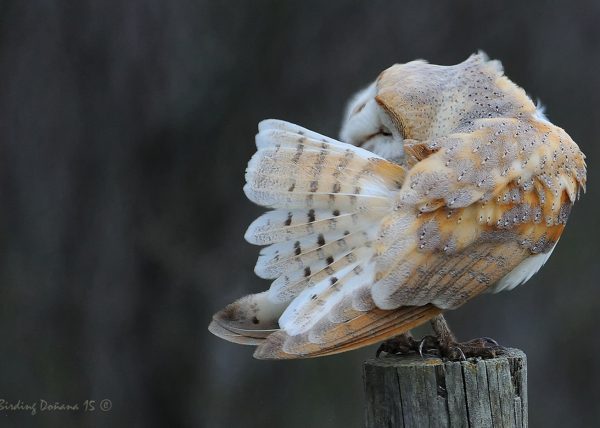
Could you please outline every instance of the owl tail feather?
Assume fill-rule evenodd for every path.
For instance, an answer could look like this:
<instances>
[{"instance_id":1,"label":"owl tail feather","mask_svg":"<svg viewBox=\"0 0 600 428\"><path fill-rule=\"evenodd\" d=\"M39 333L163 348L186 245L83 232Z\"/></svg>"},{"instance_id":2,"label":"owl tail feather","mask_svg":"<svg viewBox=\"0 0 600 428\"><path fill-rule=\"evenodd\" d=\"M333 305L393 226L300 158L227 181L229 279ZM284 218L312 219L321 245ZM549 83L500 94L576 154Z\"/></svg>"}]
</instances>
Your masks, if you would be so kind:
<instances>
[{"instance_id":1,"label":"owl tail feather","mask_svg":"<svg viewBox=\"0 0 600 428\"><path fill-rule=\"evenodd\" d=\"M248 164L244 191L250 200L260 205L274 209L261 216L250 225L244 237L251 243L266 246L260 253L255 269L256 275L273 281L269 290L263 293L247 296L233 303L215 315L209 330L221 338L234 342L261 346L255 356L278 358L273 350L281 343L281 355L306 356L300 343L304 340L310 348L309 354L333 353L337 346L347 347L369 342L364 339L370 335L381 340L400 331L408 319L376 309L369 292L374 280L374 242L385 218L394 212L396 195L404 181L406 169L363 149L337 141L284 121L268 120L260 123L256 139L257 151ZM378 329L378 336L368 326Z\"/></svg>"},{"instance_id":2,"label":"owl tail feather","mask_svg":"<svg viewBox=\"0 0 600 428\"><path fill-rule=\"evenodd\" d=\"M228 341L241 344L254 345L258 345L262 343L267 336L274 332L280 330L277 321L287 304L274 304L267 299L267 292L253 294L243 297L228 305L213 316L213 320L209 326L209 331L219 337Z\"/></svg>"}]
</instances>

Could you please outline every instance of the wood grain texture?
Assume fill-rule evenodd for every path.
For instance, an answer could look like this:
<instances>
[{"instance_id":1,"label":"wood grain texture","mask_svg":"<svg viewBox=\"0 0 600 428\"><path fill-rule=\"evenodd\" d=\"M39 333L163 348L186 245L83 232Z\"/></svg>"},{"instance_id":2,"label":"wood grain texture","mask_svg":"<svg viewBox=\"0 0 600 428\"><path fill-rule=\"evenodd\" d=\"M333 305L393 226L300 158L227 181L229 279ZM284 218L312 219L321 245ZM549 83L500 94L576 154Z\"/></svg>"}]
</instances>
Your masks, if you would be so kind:
<instances>
[{"instance_id":1,"label":"wood grain texture","mask_svg":"<svg viewBox=\"0 0 600 428\"><path fill-rule=\"evenodd\" d=\"M522 351L510 348L505 355L492 359L472 359L462 362L446 362L434 357L421 358L417 355L391 356L371 359L364 363L364 380L366 397L365 424L367 428L386 427L527 427L527 381L526 356Z\"/></svg>"}]
</instances>

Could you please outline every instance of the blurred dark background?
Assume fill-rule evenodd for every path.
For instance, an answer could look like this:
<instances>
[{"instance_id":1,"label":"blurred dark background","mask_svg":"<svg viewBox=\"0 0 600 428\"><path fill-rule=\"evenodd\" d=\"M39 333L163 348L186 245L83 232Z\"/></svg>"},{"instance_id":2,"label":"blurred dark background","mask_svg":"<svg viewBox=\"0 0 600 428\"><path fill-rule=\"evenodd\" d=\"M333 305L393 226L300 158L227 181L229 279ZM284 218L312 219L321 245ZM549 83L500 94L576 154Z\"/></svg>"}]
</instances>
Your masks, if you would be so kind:
<instances>
[{"instance_id":1,"label":"blurred dark background","mask_svg":"<svg viewBox=\"0 0 600 428\"><path fill-rule=\"evenodd\" d=\"M70 403L109 398L113 406L109 412L53 412L32 416L24 412L0 412L0 426L360 427L363 421L362 360L373 355L375 347L322 359L286 362L253 361L252 349L225 343L206 331L212 313L241 295L268 287L252 273L258 249L243 241L244 229L262 210L246 200L242 191L244 168L252 153L257 122L267 117L282 118L336 137L346 99L392 64L423 57L433 63L455 64L480 48L503 62L508 76L546 104L549 119L565 128L588 156L589 191L575 207L563 238L546 267L526 285L513 292L479 298L448 316L460 339L491 335L503 344L521 348L529 355L530 426L594 426L600 421L599 304L600 187L595 180L600 118L600 3L528 1L465 2L301 1L76 1L1 1L0 10L0 400L29 402L41 399Z\"/></svg>"}]
</instances>

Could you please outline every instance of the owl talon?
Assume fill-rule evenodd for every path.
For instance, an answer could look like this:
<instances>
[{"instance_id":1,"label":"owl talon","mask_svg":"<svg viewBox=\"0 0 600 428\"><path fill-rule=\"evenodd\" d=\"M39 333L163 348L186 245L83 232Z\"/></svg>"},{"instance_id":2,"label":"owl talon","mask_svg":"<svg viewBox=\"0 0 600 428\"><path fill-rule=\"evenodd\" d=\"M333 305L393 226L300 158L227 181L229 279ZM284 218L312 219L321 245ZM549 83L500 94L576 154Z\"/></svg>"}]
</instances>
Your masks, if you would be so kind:
<instances>
[{"instance_id":1,"label":"owl talon","mask_svg":"<svg viewBox=\"0 0 600 428\"><path fill-rule=\"evenodd\" d=\"M439 342L437 338L433 336L427 335L422 338L419 342L417 350L420 356L424 358L424 354L433 355L439 355Z\"/></svg>"},{"instance_id":2,"label":"owl talon","mask_svg":"<svg viewBox=\"0 0 600 428\"><path fill-rule=\"evenodd\" d=\"M461 360L465 361L469 358L481 358L483 359L494 358L505 352L505 348L499 345L495 340L486 337L469 340L465 342L450 342L442 345L440 348L442 356L452 361L456 361Z\"/></svg>"},{"instance_id":3,"label":"owl talon","mask_svg":"<svg viewBox=\"0 0 600 428\"><path fill-rule=\"evenodd\" d=\"M419 342L418 351L421 357L423 357L423 347L425 340L425 338L424 338Z\"/></svg>"},{"instance_id":4,"label":"owl talon","mask_svg":"<svg viewBox=\"0 0 600 428\"><path fill-rule=\"evenodd\" d=\"M499 345L497 341L488 337L477 338L464 342L458 342L449 327L443 315L438 315L431 320L431 324L439 342L440 355L444 358L453 361L465 360L469 358L493 358L505 352L505 348Z\"/></svg>"},{"instance_id":5,"label":"owl talon","mask_svg":"<svg viewBox=\"0 0 600 428\"><path fill-rule=\"evenodd\" d=\"M492 338L487 337L483 337L483 339L484 339L496 346L499 346L499 343L495 340Z\"/></svg>"},{"instance_id":6,"label":"owl talon","mask_svg":"<svg viewBox=\"0 0 600 428\"><path fill-rule=\"evenodd\" d=\"M467 359L464 352L463 351L459 346L452 346L449 350L448 355L448 359L455 361L457 360L466 361ZM453 353L453 351L457 351L457 353Z\"/></svg>"}]
</instances>

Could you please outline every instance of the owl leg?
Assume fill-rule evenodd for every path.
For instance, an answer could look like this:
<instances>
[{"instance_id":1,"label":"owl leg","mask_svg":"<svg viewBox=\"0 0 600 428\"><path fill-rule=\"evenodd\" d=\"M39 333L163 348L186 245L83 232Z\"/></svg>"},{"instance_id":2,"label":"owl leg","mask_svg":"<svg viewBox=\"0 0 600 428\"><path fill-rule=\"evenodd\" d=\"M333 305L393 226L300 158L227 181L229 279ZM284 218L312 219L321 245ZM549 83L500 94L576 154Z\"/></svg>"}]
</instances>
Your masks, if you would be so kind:
<instances>
[{"instance_id":1,"label":"owl leg","mask_svg":"<svg viewBox=\"0 0 600 428\"><path fill-rule=\"evenodd\" d=\"M474 339L464 342L458 342L449 327L447 322L442 314L440 314L430 320L432 328L436 335L441 356L453 361L462 360L472 357L489 358L493 358L503 353L505 349L494 340L486 337Z\"/></svg>"}]
</instances>

